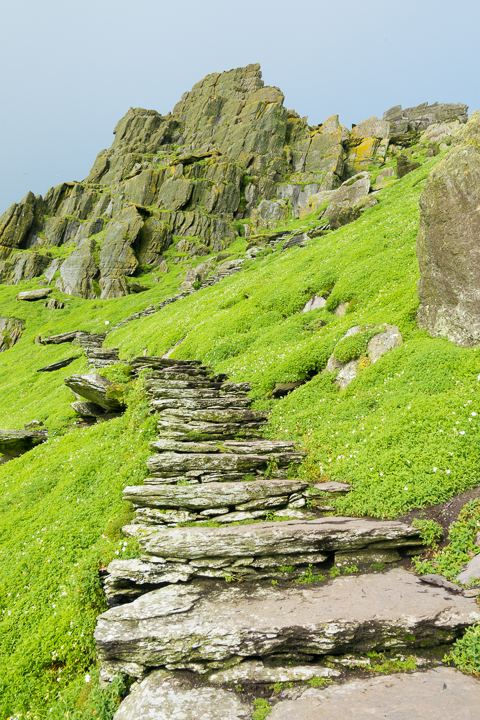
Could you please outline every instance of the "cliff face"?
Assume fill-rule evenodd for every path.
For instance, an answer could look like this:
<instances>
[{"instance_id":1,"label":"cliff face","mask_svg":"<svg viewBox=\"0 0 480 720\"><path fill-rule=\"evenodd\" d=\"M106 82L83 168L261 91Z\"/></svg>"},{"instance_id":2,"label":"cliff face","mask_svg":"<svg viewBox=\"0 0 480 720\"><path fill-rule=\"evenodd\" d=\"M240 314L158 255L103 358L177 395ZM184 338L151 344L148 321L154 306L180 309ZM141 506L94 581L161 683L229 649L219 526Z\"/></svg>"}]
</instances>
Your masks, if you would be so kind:
<instances>
[{"instance_id":1,"label":"cliff face","mask_svg":"<svg viewBox=\"0 0 480 720\"><path fill-rule=\"evenodd\" d=\"M254 230L273 228L278 221L313 210L309 198L338 188L343 180L385 159L392 129L405 135L418 128L417 115L422 119L421 129L438 120L466 119L466 106L421 106L420 112L402 111L399 105L387 114L387 119L369 118L349 132L334 115L321 125L312 127L294 111L285 109L283 93L277 88L264 86L259 65L252 65L227 72L210 74L192 88L166 117L153 110L130 109L114 129L115 139L109 150L101 150L84 182L65 182L49 190L44 198L28 193L20 203L12 205L0 219L0 282L14 284L45 274L46 281L74 297L109 299L130 293L126 278L161 265L173 237L189 236L216 253L229 245L239 233L241 221L247 219Z\"/></svg>"}]
</instances>

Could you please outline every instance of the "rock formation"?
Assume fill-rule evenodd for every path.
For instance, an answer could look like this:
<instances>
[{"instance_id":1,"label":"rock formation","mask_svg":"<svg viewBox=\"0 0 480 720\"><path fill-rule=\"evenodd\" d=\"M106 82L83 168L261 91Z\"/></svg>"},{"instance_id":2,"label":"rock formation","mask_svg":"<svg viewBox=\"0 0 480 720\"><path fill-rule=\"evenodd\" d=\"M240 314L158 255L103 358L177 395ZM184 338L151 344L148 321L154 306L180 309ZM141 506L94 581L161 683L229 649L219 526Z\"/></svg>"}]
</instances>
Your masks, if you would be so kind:
<instances>
[{"instance_id":1,"label":"rock formation","mask_svg":"<svg viewBox=\"0 0 480 720\"><path fill-rule=\"evenodd\" d=\"M356 219L367 206L358 187L356 200L342 196L339 202L332 193L348 178L384 162L393 134L402 147L434 124L436 129L431 138L445 139L467 120L467 108L463 105L424 105L403 111L399 105L386 113L383 120L373 117L359 123L349 132L334 115L318 126L311 126L294 111L285 109L283 93L276 87L264 87L259 65L251 65L226 72L211 74L195 85L165 117L154 110L131 108L116 126L113 146L99 153L90 172L84 182L65 182L49 190L44 198L28 193L22 201L11 206L0 218L0 282L13 284L41 276L65 293L76 297L108 299L139 291L139 287L126 279L155 268L167 268L164 255L172 243L173 236L189 238L191 255L219 252L233 242L239 231L235 221L246 219L255 232L272 229L285 220L331 206L325 216L332 230ZM53 259L49 248L63 246L68 250L68 257ZM185 280L185 289L206 280L192 272Z\"/></svg>"},{"instance_id":2,"label":"rock formation","mask_svg":"<svg viewBox=\"0 0 480 720\"><path fill-rule=\"evenodd\" d=\"M435 337L446 336L458 345L471 346L480 344L480 280L478 263L480 228L480 112L476 111L455 137L455 144L449 153L437 164L428 177L420 199L420 221L417 248L421 277L418 288L420 305L417 317L419 326L425 328Z\"/></svg>"}]
</instances>

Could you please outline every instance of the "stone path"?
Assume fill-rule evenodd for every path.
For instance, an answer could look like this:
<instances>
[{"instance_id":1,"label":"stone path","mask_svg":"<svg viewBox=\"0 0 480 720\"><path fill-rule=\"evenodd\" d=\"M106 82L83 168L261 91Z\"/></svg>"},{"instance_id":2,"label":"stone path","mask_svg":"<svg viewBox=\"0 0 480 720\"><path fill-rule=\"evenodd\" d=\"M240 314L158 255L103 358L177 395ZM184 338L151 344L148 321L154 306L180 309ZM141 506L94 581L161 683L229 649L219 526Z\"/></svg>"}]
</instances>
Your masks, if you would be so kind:
<instances>
[{"instance_id":1,"label":"stone path","mask_svg":"<svg viewBox=\"0 0 480 720\"><path fill-rule=\"evenodd\" d=\"M123 532L140 540L141 557L111 562L103 584L110 609L99 617L95 635L104 683L120 671L138 681L116 714L116 720L139 718L253 718L252 696L232 691L243 683L265 688L270 683L324 678L341 680L335 690L316 690L296 684L292 696L276 696L271 717L320 718L323 704L333 717L350 704L348 692L356 685L330 663L332 656L396 649L410 652L453 642L467 626L480 621L480 610L475 600L424 582L399 566L382 573L361 573L375 562L393 563L423 550L417 529L403 522L320 516L310 510L311 495L350 491L349 486L333 483L312 487L295 475L304 455L290 442L265 440L267 414L252 410L248 383L230 383L224 375L215 375L199 362L156 357L138 357L130 361L134 377L145 369L145 386L152 412L157 416L158 438L150 444L154 453L147 461L148 475L142 485L125 487L124 496L135 507L135 517ZM412 714L410 700L398 703L398 698L413 693L428 706L438 675L431 675L431 683L422 681L428 674L415 674L367 680L354 718L370 717L372 704L379 708L378 716L398 719L429 716ZM452 670L437 668L429 673L449 673L449 680L477 701L479 684ZM328 580L331 568L357 572Z\"/></svg>"}]
</instances>

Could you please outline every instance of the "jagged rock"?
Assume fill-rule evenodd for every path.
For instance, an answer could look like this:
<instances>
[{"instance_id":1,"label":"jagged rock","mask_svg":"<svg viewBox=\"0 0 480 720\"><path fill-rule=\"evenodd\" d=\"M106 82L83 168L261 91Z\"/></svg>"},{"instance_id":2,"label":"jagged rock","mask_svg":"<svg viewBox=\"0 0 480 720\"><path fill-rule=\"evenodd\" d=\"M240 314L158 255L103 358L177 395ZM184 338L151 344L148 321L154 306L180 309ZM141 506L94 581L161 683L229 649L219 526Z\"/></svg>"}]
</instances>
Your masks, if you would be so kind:
<instances>
[{"instance_id":1,"label":"jagged rock","mask_svg":"<svg viewBox=\"0 0 480 720\"><path fill-rule=\"evenodd\" d=\"M344 207L342 205L335 203L331 203L328 207L325 214L328 219L331 229L335 230L358 219L360 217L361 213L360 209L354 206L352 207Z\"/></svg>"},{"instance_id":2,"label":"jagged rock","mask_svg":"<svg viewBox=\"0 0 480 720\"><path fill-rule=\"evenodd\" d=\"M62 264L62 260L55 258L51 262L47 269L43 273L45 278L48 283L52 283L54 276L59 270Z\"/></svg>"},{"instance_id":3,"label":"jagged rock","mask_svg":"<svg viewBox=\"0 0 480 720\"><path fill-rule=\"evenodd\" d=\"M461 103L453 104L443 104L435 103L429 106L427 102L423 104L403 110L400 104L395 106L384 113L383 119L389 122L393 133L403 133L411 129L419 131L425 130L429 126L434 124L457 120L461 123L466 123L468 118L468 106Z\"/></svg>"},{"instance_id":4,"label":"jagged rock","mask_svg":"<svg viewBox=\"0 0 480 720\"><path fill-rule=\"evenodd\" d=\"M114 384L111 381L97 374L86 374L82 375L72 375L64 380L66 386L70 388L73 392L89 401L98 405L108 412L116 412L122 409L123 406L116 398L108 396L108 388Z\"/></svg>"},{"instance_id":5,"label":"jagged rock","mask_svg":"<svg viewBox=\"0 0 480 720\"><path fill-rule=\"evenodd\" d=\"M375 156L384 158L388 147L390 132L390 123L384 120L380 120L375 117L371 117L355 126L352 130L347 142L348 152L346 163L347 169L350 174L367 169L372 163Z\"/></svg>"},{"instance_id":6,"label":"jagged rock","mask_svg":"<svg viewBox=\"0 0 480 720\"><path fill-rule=\"evenodd\" d=\"M253 482L231 483L211 483L195 487L185 486L134 486L125 488L123 494L125 500L133 503L134 507L167 508L182 508L199 511L212 508L223 508L236 507L240 510L263 509L287 503L284 497L307 490L308 484L304 482L291 480L258 480ZM210 454L209 458L213 460Z\"/></svg>"},{"instance_id":7,"label":"jagged rock","mask_svg":"<svg viewBox=\"0 0 480 720\"><path fill-rule=\"evenodd\" d=\"M17 342L18 342L22 335L25 327L25 322L17 318L4 318L0 316L0 352L3 352L11 348Z\"/></svg>"},{"instance_id":8,"label":"jagged rock","mask_svg":"<svg viewBox=\"0 0 480 720\"><path fill-rule=\"evenodd\" d=\"M480 112L476 111L457 135L458 144L434 167L427 179L420 200L420 218L417 249L421 275L418 290L420 305L417 316L419 326L426 329L435 337L446 336L458 345L465 346L477 345L480 341L479 282L476 264L471 262L476 252L476 238L480 232L480 218L477 209L480 203Z\"/></svg>"},{"instance_id":9,"label":"jagged rock","mask_svg":"<svg viewBox=\"0 0 480 720\"><path fill-rule=\"evenodd\" d=\"M196 671L204 672L202 665L209 662L225 663L233 656L249 658L291 651L318 656L334 653L369 650L384 646L411 647L423 642L433 645L450 642L461 634L466 626L480 620L480 611L474 601L457 595L446 598L443 590L426 586L410 574L399 568L383 574L338 578L329 585L294 587L225 586L199 582L178 586L169 586L150 592L131 603L110 609L99 617L95 635L100 660L134 662L145 667L185 667L187 663L198 663Z\"/></svg>"},{"instance_id":10,"label":"jagged rock","mask_svg":"<svg viewBox=\"0 0 480 720\"><path fill-rule=\"evenodd\" d=\"M28 192L24 198L19 204L15 203L9 207L7 211L0 217L0 260L4 260L10 256L12 249L19 248L23 246L34 223L35 218L38 214L42 204L40 195L36 199L32 192Z\"/></svg>"},{"instance_id":11,"label":"jagged rock","mask_svg":"<svg viewBox=\"0 0 480 720\"><path fill-rule=\"evenodd\" d=\"M114 720L167 720L182 719L215 720L223 719L234 720L250 720L252 713L250 705L231 692L204 684L199 686L185 675L176 675L159 670L151 674L139 684L135 686L116 712Z\"/></svg>"},{"instance_id":12,"label":"jagged rock","mask_svg":"<svg viewBox=\"0 0 480 720\"><path fill-rule=\"evenodd\" d=\"M67 366L80 356L74 356L54 363L37 370L37 372L48 372L55 371L62 368Z\"/></svg>"},{"instance_id":13,"label":"jagged rock","mask_svg":"<svg viewBox=\"0 0 480 720\"><path fill-rule=\"evenodd\" d=\"M70 254L62 264L60 270L60 277L56 285L66 294L87 299L92 299L97 297L97 293L94 285L94 280L98 277L99 269L95 259L96 243L94 240L85 240L79 247Z\"/></svg>"},{"instance_id":14,"label":"jagged rock","mask_svg":"<svg viewBox=\"0 0 480 720\"><path fill-rule=\"evenodd\" d=\"M455 718L455 720L474 720L480 701L480 683L474 678L451 668L439 667L427 671L356 680L322 689L310 688L304 691L298 699L279 701L269 715L269 720L329 720L333 718L350 718L360 720L373 717L400 720L437 720L437 718Z\"/></svg>"},{"instance_id":15,"label":"jagged rock","mask_svg":"<svg viewBox=\"0 0 480 720\"><path fill-rule=\"evenodd\" d=\"M170 246L172 242L172 234L169 225L161 221L154 217L151 217L146 220L137 237L134 248L139 263L158 267L164 262L162 255Z\"/></svg>"},{"instance_id":16,"label":"jagged rock","mask_svg":"<svg viewBox=\"0 0 480 720\"><path fill-rule=\"evenodd\" d=\"M45 270L51 262L51 258L36 252L25 252L12 255L8 263L9 267L8 271L3 273L6 284L17 285L21 282L30 280L43 274Z\"/></svg>"},{"instance_id":17,"label":"jagged rock","mask_svg":"<svg viewBox=\"0 0 480 720\"><path fill-rule=\"evenodd\" d=\"M73 342L77 337L78 331L69 331L71 332L62 333L41 339L41 344L47 345L52 344L59 344L67 342Z\"/></svg>"},{"instance_id":18,"label":"jagged rock","mask_svg":"<svg viewBox=\"0 0 480 720\"><path fill-rule=\"evenodd\" d=\"M167 531L160 531L141 541L141 546L145 557L170 557L192 559L204 557L207 548L209 557L226 557L233 558L254 555L285 554L315 552L349 551L367 547L377 548L378 544L387 541L394 541L394 547L409 546L412 541L419 545L419 530L397 521L369 521L360 519L337 517L328 517L305 522L276 522L232 527L223 529L215 528L178 528Z\"/></svg>"},{"instance_id":19,"label":"jagged rock","mask_svg":"<svg viewBox=\"0 0 480 720\"><path fill-rule=\"evenodd\" d=\"M44 303L44 307L45 307L50 310L59 309L64 309L66 305L62 302L58 300L54 299L51 299Z\"/></svg>"},{"instance_id":20,"label":"jagged rock","mask_svg":"<svg viewBox=\"0 0 480 720\"><path fill-rule=\"evenodd\" d=\"M397 176L399 179L403 177L407 174L422 166L419 162L414 162L409 160L407 156L401 155L397 155Z\"/></svg>"},{"instance_id":21,"label":"jagged rock","mask_svg":"<svg viewBox=\"0 0 480 720\"><path fill-rule=\"evenodd\" d=\"M135 242L144 222L140 214L134 206L129 206L109 223L100 250L100 277L101 298L106 299L128 295L128 289L125 277L134 273L138 265L138 261L133 251L132 246Z\"/></svg>"},{"instance_id":22,"label":"jagged rock","mask_svg":"<svg viewBox=\"0 0 480 720\"><path fill-rule=\"evenodd\" d=\"M262 229L275 228L278 223L288 217L289 212L286 206L274 201L263 199L255 210L252 211L250 217L253 224L258 230Z\"/></svg>"},{"instance_id":23,"label":"jagged rock","mask_svg":"<svg viewBox=\"0 0 480 720\"><path fill-rule=\"evenodd\" d=\"M34 431L28 430L18 431L0 430L0 453L13 457L17 457L32 449L47 440L47 430L42 430Z\"/></svg>"},{"instance_id":24,"label":"jagged rock","mask_svg":"<svg viewBox=\"0 0 480 720\"><path fill-rule=\"evenodd\" d=\"M40 289L21 292L17 295L17 300L33 301L45 299L52 291L51 288L42 288Z\"/></svg>"},{"instance_id":25,"label":"jagged rock","mask_svg":"<svg viewBox=\"0 0 480 720\"><path fill-rule=\"evenodd\" d=\"M397 326L384 325L385 331L376 335L369 341L367 346L368 356L373 364L374 363L387 352L401 345L403 341L402 336Z\"/></svg>"},{"instance_id":26,"label":"jagged rock","mask_svg":"<svg viewBox=\"0 0 480 720\"><path fill-rule=\"evenodd\" d=\"M302 308L302 313L321 308L325 307L326 303L326 299L323 297L317 297L315 294L305 305L303 309Z\"/></svg>"},{"instance_id":27,"label":"jagged rock","mask_svg":"<svg viewBox=\"0 0 480 720\"><path fill-rule=\"evenodd\" d=\"M429 126L422 134L420 138L420 142L432 142L439 143L443 141L447 138L453 138L462 127L462 125L459 120L454 120L450 122L437 123Z\"/></svg>"},{"instance_id":28,"label":"jagged rock","mask_svg":"<svg viewBox=\"0 0 480 720\"><path fill-rule=\"evenodd\" d=\"M93 402L85 401L75 401L77 402L71 403L71 407L80 415L84 417L98 417L103 416L106 412L104 408Z\"/></svg>"},{"instance_id":29,"label":"jagged rock","mask_svg":"<svg viewBox=\"0 0 480 720\"><path fill-rule=\"evenodd\" d=\"M346 208L356 204L369 193L371 184L371 178L370 173L363 171L353 176L342 184L338 190L333 191L331 195L331 202L339 204Z\"/></svg>"},{"instance_id":30,"label":"jagged rock","mask_svg":"<svg viewBox=\"0 0 480 720\"><path fill-rule=\"evenodd\" d=\"M480 554L474 557L467 565L464 569L457 577L457 581L465 585L471 581L471 580L475 579L480 581Z\"/></svg>"}]
</instances>

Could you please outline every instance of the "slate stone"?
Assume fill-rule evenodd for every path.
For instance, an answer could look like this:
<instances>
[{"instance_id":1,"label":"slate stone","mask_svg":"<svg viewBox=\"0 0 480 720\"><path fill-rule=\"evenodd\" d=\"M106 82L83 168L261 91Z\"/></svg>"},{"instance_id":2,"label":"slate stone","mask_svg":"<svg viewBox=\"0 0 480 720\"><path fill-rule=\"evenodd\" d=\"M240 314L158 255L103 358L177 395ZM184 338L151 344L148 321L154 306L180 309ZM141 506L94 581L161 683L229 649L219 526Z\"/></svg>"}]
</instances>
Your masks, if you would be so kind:
<instances>
[{"instance_id":1,"label":"slate stone","mask_svg":"<svg viewBox=\"0 0 480 720\"><path fill-rule=\"evenodd\" d=\"M25 325L24 321L14 317L6 318L0 316L0 352L3 352L9 349L19 341L24 331Z\"/></svg>"},{"instance_id":2,"label":"slate stone","mask_svg":"<svg viewBox=\"0 0 480 720\"><path fill-rule=\"evenodd\" d=\"M397 177L400 179L417 168L421 167L420 163L409 160L409 158L403 155L397 155L397 170L396 168Z\"/></svg>"},{"instance_id":3,"label":"slate stone","mask_svg":"<svg viewBox=\"0 0 480 720\"><path fill-rule=\"evenodd\" d=\"M76 249L65 259L60 268L60 277L56 285L65 293L73 296L88 299L93 299L97 297L97 293L93 281L98 277L99 269L95 258L96 248L96 244L95 240L84 240L80 246Z\"/></svg>"},{"instance_id":4,"label":"slate stone","mask_svg":"<svg viewBox=\"0 0 480 720\"><path fill-rule=\"evenodd\" d=\"M255 683L282 683L308 680L315 677L334 678L342 675L339 671L331 668L313 664L309 665L299 665L293 664L288 666L274 665L267 665L258 660L256 661L246 661L226 670L214 673L208 677L209 683L216 685L220 685L233 682L238 683L244 682Z\"/></svg>"},{"instance_id":5,"label":"slate stone","mask_svg":"<svg viewBox=\"0 0 480 720\"><path fill-rule=\"evenodd\" d=\"M252 716L252 708L235 693L208 685L199 686L184 675L178 675L156 670L139 684L135 686L116 712L113 720L217 720L221 719L236 720L249 720Z\"/></svg>"},{"instance_id":6,"label":"slate stone","mask_svg":"<svg viewBox=\"0 0 480 720\"><path fill-rule=\"evenodd\" d=\"M67 342L73 342L77 337L79 331L68 331L70 332L62 333L41 339L41 344L47 345L52 344L59 344Z\"/></svg>"},{"instance_id":7,"label":"slate stone","mask_svg":"<svg viewBox=\"0 0 480 720\"><path fill-rule=\"evenodd\" d=\"M13 457L17 457L32 449L38 445L46 441L48 436L47 430L32 431L26 430L21 431L5 430L0 430L0 453Z\"/></svg>"},{"instance_id":8,"label":"slate stone","mask_svg":"<svg viewBox=\"0 0 480 720\"><path fill-rule=\"evenodd\" d=\"M60 361L58 361L42 368L38 369L37 372L52 372L67 366L70 364L80 356L73 356Z\"/></svg>"},{"instance_id":9,"label":"slate stone","mask_svg":"<svg viewBox=\"0 0 480 720\"><path fill-rule=\"evenodd\" d=\"M106 411L101 407L93 402L85 401L75 401L77 402L71 403L71 407L80 415L84 417L99 417L104 415Z\"/></svg>"},{"instance_id":10,"label":"slate stone","mask_svg":"<svg viewBox=\"0 0 480 720\"><path fill-rule=\"evenodd\" d=\"M480 581L480 554L478 554L470 561L461 573L457 576L457 580L464 585L468 584L470 581L475 579Z\"/></svg>"},{"instance_id":11,"label":"slate stone","mask_svg":"<svg viewBox=\"0 0 480 720\"><path fill-rule=\"evenodd\" d=\"M409 648L424 642L432 646L452 641L464 631L465 627L480 620L480 611L475 601L458 595L445 597L445 591L424 584L401 568L383 574L343 577L323 586L310 585L286 587L245 585L228 586L196 581L187 585L169 586L151 592L130 603L111 609L99 616L95 635L100 660L134 662L145 667L182 668L188 663L198 663L199 671L206 662L226 662L233 656L253 659L275 653L293 651L318 656L370 650L387 645Z\"/></svg>"},{"instance_id":12,"label":"slate stone","mask_svg":"<svg viewBox=\"0 0 480 720\"><path fill-rule=\"evenodd\" d=\"M472 720L476 717L480 703L480 681L453 668L439 667L424 672L406 673L355 680L321 689L309 688L298 699L282 701L275 705L269 716L269 720L331 720L336 717L348 720L369 720L374 717L392 720L437 720L441 718L451 718L457 720Z\"/></svg>"},{"instance_id":13,"label":"slate stone","mask_svg":"<svg viewBox=\"0 0 480 720\"><path fill-rule=\"evenodd\" d=\"M85 374L81 375L72 375L64 380L66 386L85 399L98 405L108 412L116 412L122 409L122 405L118 400L107 395L108 388L114 384L111 381L97 374Z\"/></svg>"}]
</instances>

